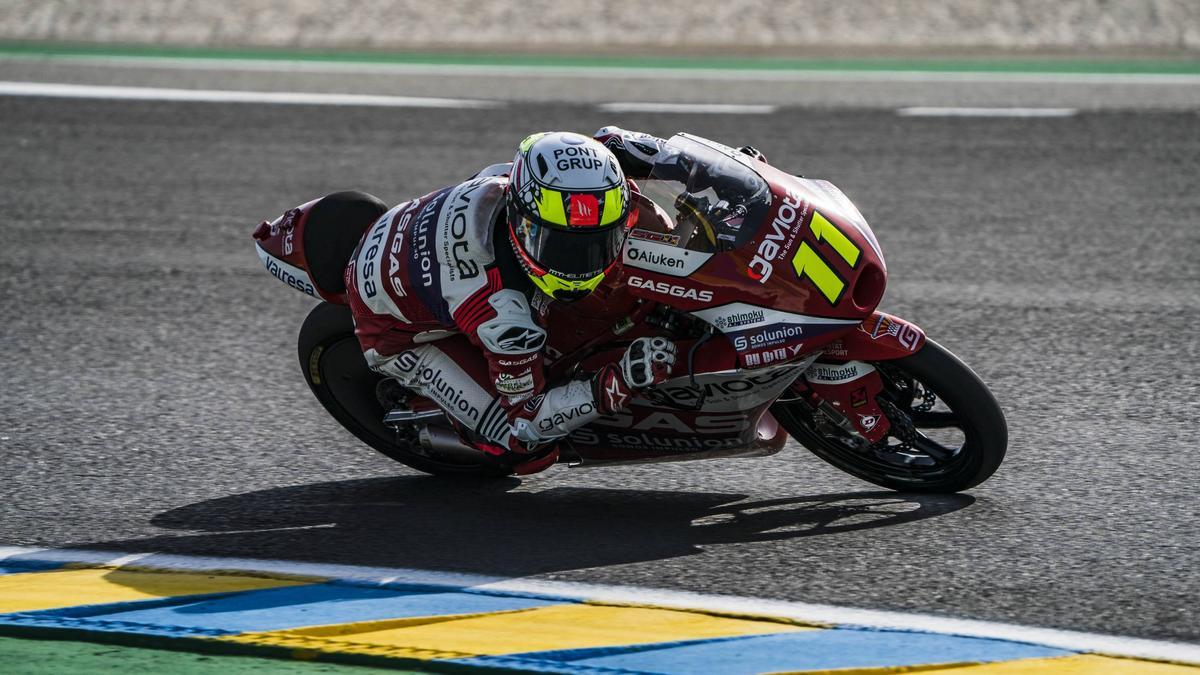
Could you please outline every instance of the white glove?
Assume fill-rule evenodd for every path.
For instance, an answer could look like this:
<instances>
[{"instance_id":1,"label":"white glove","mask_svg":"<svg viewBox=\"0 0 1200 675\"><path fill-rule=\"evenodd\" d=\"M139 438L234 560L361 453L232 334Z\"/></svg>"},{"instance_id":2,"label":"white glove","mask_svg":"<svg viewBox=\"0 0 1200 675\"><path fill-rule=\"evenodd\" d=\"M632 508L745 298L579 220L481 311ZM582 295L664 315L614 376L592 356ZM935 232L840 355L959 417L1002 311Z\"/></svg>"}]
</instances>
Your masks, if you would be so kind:
<instances>
[{"instance_id":1,"label":"white glove","mask_svg":"<svg viewBox=\"0 0 1200 675\"><path fill-rule=\"evenodd\" d=\"M639 338L630 345L620 361L620 371L625 383L632 389L640 389L664 382L669 378L676 359L676 347L673 342L661 337Z\"/></svg>"}]
</instances>

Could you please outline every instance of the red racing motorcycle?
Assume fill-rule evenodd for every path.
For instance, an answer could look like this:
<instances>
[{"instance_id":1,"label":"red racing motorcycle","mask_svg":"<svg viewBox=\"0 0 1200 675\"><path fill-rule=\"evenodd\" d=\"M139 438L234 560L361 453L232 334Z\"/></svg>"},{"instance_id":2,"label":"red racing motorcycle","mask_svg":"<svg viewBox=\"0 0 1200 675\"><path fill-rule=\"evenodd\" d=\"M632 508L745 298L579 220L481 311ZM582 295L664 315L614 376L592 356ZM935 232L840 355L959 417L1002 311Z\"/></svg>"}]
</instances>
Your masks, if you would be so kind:
<instances>
[{"instance_id":1,"label":"red racing motorcycle","mask_svg":"<svg viewBox=\"0 0 1200 675\"><path fill-rule=\"evenodd\" d=\"M634 463L765 456L780 452L789 436L831 465L874 484L902 491L951 492L969 489L990 477L1004 459L1007 442L1006 420L994 396L970 368L908 321L877 311L887 280L883 255L871 229L852 202L830 182L791 175L730 147L681 133L670 139L662 162L641 182L619 271L588 297L572 304L552 303L547 316L549 382L593 371L616 360L635 337L662 335L676 341L680 354L672 380L639 393L626 412L602 418L575 431L562 443L560 463L581 467ZM434 474L508 474L488 456L461 441L438 407L366 368L347 306L326 301L312 309L299 334L299 359L309 387L332 416L363 442L408 466Z\"/></svg>"}]
</instances>

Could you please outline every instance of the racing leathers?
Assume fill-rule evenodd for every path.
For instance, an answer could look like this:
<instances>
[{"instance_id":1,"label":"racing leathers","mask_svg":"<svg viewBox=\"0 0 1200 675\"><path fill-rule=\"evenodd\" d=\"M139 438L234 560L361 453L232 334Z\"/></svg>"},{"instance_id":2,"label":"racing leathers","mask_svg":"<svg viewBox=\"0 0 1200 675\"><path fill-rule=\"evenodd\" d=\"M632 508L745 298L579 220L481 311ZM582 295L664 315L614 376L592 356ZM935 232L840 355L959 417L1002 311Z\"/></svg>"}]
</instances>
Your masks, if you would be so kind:
<instances>
[{"instance_id":1,"label":"racing leathers","mask_svg":"<svg viewBox=\"0 0 1200 675\"><path fill-rule=\"evenodd\" d=\"M437 404L452 418L460 435L480 450L502 457L542 452L580 426L625 407L636 390L666 380L675 360L674 345L662 338L636 340L619 362L608 365L586 379L547 384L543 357L547 336L532 305L545 306L549 299L541 296L521 267L508 239L505 203L508 164L491 165L467 181L394 206L368 229L344 273L358 338L369 366ZM660 140L606 126L595 137L613 151L631 176L646 175ZM622 137L641 147L633 154L613 148Z\"/></svg>"}]
</instances>

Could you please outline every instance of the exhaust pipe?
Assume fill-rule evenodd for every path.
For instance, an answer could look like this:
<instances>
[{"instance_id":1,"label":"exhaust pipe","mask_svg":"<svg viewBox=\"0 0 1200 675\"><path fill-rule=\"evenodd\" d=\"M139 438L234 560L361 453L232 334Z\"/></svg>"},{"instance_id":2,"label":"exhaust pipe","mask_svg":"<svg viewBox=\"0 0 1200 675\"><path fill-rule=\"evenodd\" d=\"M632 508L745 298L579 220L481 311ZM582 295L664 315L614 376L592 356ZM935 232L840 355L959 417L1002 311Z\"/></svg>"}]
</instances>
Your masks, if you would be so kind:
<instances>
[{"instance_id":1,"label":"exhaust pipe","mask_svg":"<svg viewBox=\"0 0 1200 675\"><path fill-rule=\"evenodd\" d=\"M428 425L421 428L418 434L419 443L429 454L442 457L449 460L459 460L476 462L489 457L486 453L462 442L457 433L450 429L440 426Z\"/></svg>"}]
</instances>

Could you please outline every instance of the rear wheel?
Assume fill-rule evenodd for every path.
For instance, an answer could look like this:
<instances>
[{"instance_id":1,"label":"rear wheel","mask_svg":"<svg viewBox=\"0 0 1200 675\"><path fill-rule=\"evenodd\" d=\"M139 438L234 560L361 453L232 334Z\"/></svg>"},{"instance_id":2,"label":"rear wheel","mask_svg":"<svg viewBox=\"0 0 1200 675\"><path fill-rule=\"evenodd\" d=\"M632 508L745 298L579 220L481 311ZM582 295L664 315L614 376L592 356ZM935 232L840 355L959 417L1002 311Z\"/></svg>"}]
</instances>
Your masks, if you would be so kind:
<instances>
[{"instance_id":1,"label":"rear wheel","mask_svg":"<svg viewBox=\"0 0 1200 675\"><path fill-rule=\"evenodd\" d=\"M892 425L888 437L867 447L857 447L853 440L831 425L821 423L819 412L802 399L778 402L770 410L790 435L823 460L848 473L875 484L897 490L920 492L955 492L974 487L990 477L1003 461L1007 445L1007 426L998 402L977 375L953 354L930 339L919 352L901 359L874 363L884 381L884 391L877 399Z\"/></svg>"},{"instance_id":2,"label":"rear wheel","mask_svg":"<svg viewBox=\"0 0 1200 675\"><path fill-rule=\"evenodd\" d=\"M420 471L433 474L503 476L511 473L510 469L481 460L477 462L458 457L452 459L437 456L427 451L413 440L413 434L401 434L381 422L386 412L378 396L380 381L384 378L367 367L354 331L350 309L344 305L321 303L311 310L299 333L298 354L302 371L311 390L327 411L345 428L360 440L388 457Z\"/></svg>"}]
</instances>

